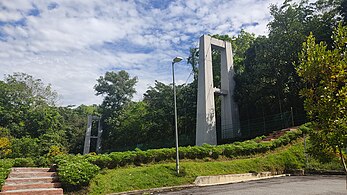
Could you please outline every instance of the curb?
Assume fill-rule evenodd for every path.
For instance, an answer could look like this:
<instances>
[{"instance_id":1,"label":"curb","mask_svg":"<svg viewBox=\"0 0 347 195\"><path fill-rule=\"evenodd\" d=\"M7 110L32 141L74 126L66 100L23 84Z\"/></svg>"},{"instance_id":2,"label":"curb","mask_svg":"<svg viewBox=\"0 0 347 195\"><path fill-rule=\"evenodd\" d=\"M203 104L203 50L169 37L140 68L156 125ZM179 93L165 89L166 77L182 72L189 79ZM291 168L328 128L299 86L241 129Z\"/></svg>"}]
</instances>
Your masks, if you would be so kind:
<instances>
[{"instance_id":1,"label":"curb","mask_svg":"<svg viewBox=\"0 0 347 195\"><path fill-rule=\"evenodd\" d=\"M178 186L164 187L156 188L141 190L137 190L124 192L114 193L108 194L111 195L124 195L122 194L130 195L134 195L147 193L150 194L164 192L176 191L183 190L188 188L197 187L202 187L206 186L219 185L237 183L245 182L250 181L260 180L274 178L288 176L290 176L290 174L270 175L269 177L269 172L263 172L261 173L257 173L235 174L226 175L210 176L198 176L194 182L194 184L182 185ZM224 178L227 177L232 177L241 178L237 180L232 180L221 182L217 182L204 184L197 182L200 180L206 178ZM249 177L247 178L243 178L242 180L242 177Z\"/></svg>"},{"instance_id":2,"label":"curb","mask_svg":"<svg viewBox=\"0 0 347 195\"><path fill-rule=\"evenodd\" d=\"M346 175L346 173L342 171L328 170L307 170L306 172L305 170L305 175Z\"/></svg>"},{"instance_id":3,"label":"curb","mask_svg":"<svg viewBox=\"0 0 347 195\"><path fill-rule=\"evenodd\" d=\"M270 172L263 172L259 173L255 173L235 174L224 175L210 176L201 176L197 177L194 183L197 186L201 186L199 187L206 186L228 184L244 182L257 180L273 178L277 177L290 176L289 174L284 174L274 175Z\"/></svg>"}]
</instances>

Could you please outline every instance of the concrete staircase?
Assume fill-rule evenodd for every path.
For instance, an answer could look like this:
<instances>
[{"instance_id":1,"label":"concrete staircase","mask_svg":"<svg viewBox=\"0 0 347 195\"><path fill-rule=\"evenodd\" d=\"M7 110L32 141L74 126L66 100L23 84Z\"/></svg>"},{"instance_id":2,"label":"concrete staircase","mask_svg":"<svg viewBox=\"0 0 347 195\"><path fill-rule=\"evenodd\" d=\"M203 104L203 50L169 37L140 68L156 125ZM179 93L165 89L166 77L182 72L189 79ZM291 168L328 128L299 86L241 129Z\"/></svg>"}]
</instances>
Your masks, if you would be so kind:
<instances>
[{"instance_id":1,"label":"concrete staircase","mask_svg":"<svg viewBox=\"0 0 347 195\"><path fill-rule=\"evenodd\" d=\"M11 172L5 182L2 188L2 192L0 192L0 195L63 195L63 189L59 187L61 187L61 183L58 182L58 178L54 168L12 168Z\"/></svg>"}]
</instances>

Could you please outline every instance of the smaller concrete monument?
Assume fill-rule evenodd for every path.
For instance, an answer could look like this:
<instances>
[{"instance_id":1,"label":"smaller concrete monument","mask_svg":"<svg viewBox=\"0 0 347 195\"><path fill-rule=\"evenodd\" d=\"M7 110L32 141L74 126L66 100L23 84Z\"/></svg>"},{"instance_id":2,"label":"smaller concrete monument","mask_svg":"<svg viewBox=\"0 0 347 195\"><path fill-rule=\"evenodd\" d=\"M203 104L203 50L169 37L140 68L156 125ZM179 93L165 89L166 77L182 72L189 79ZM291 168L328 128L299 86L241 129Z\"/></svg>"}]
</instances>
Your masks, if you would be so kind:
<instances>
[{"instance_id":1,"label":"smaller concrete monument","mask_svg":"<svg viewBox=\"0 0 347 195\"><path fill-rule=\"evenodd\" d=\"M101 139L102 131L100 117L96 116L88 115L88 120L86 132L85 139L83 154L87 154L91 151L90 150L91 139L97 139L96 148L96 153L100 153L101 147ZM92 131L92 126L93 120L95 123L96 121L98 125L97 128L97 136L93 136L91 135Z\"/></svg>"}]
</instances>

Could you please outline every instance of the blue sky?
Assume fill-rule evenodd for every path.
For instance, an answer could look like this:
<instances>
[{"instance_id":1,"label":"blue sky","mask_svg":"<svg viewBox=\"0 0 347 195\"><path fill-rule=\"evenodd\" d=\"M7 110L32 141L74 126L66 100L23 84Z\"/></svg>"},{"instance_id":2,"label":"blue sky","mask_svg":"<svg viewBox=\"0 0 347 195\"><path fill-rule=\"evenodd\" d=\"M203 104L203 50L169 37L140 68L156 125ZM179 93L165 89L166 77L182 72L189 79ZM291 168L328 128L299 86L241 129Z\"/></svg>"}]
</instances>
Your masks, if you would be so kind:
<instances>
[{"instance_id":1,"label":"blue sky","mask_svg":"<svg viewBox=\"0 0 347 195\"><path fill-rule=\"evenodd\" d=\"M137 76L139 81L136 87L137 93L133 100L140 100L148 87L153 85L155 80L167 83L171 83L171 60L176 56L187 58L191 47L198 47L198 38L204 34L227 34L231 36L235 35L242 29L260 35L267 35L266 25L271 19L268 7L272 4L281 4L283 0L180 0L176 1L160 0L131 0L127 1L115 0L61 0L57 1L43 0L0 0L0 80L6 74L11 74L15 72L24 72L41 79L46 83L51 83L53 87L60 95L58 105L101 103L101 98L94 95L93 87L96 83L96 79L107 71L116 70L125 70L133 76ZM185 83L191 71L190 66L184 61L176 65L176 77L179 84Z\"/></svg>"}]
</instances>

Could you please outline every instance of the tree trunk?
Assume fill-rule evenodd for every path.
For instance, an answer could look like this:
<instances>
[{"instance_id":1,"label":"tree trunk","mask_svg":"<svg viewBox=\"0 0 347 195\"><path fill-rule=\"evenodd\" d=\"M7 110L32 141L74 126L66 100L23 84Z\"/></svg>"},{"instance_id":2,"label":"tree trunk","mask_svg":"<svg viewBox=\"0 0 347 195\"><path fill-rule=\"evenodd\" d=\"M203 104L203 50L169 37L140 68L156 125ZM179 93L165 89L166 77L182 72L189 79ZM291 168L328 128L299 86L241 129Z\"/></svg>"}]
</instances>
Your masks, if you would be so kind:
<instances>
[{"instance_id":1,"label":"tree trunk","mask_svg":"<svg viewBox=\"0 0 347 195\"><path fill-rule=\"evenodd\" d=\"M342 150L340 146L339 149L339 151L342 164L343 164L344 170L346 177L346 191L347 189L347 169L344 157L343 156Z\"/></svg>"}]
</instances>

